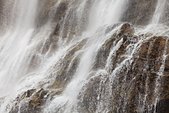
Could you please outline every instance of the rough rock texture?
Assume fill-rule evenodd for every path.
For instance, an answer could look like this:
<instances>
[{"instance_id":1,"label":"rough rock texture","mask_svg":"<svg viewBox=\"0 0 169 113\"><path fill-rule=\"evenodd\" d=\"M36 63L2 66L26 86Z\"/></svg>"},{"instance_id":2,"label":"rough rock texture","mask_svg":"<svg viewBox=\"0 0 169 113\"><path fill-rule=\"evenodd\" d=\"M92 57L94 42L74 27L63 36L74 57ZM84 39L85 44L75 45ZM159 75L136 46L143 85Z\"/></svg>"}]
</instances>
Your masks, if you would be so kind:
<instances>
[{"instance_id":1,"label":"rough rock texture","mask_svg":"<svg viewBox=\"0 0 169 113\"><path fill-rule=\"evenodd\" d=\"M13 105L14 105L10 111L9 113L18 113L16 112L20 111L20 113L37 113L41 112L41 111L44 103L47 99L49 95L47 90L46 92L44 89L37 90L35 89L30 89L32 90L29 90L25 92L24 93L19 95L16 99L16 100L13 101Z\"/></svg>"},{"instance_id":2,"label":"rough rock texture","mask_svg":"<svg viewBox=\"0 0 169 113\"><path fill-rule=\"evenodd\" d=\"M79 104L80 105L79 110L82 113L106 112L111 113L151 113L154 111L157 113L169 113L168 106L169 108L168 101L169 90L168 83L168 55L164 63L164 57L165 51L169 52L168 43L168 37L160 36L154 36L146 37L146 35L135 36L134 34L130 36L123 33L120 33L112 36L116 38L108 39L109 43L108 44L107 40L103 46L104 48L106 44L107 53L110 49L110 44L115 45L123 38L123 41L118 49L114 53L112 59L111 65L112 67L104 72L101 71L94 75L84 87L82 92L80 93L79 98L80 99ZM97 67L104 69L104 64L108 55L108 53L105 54L105 51L101 51L97 57L101 62L101 66L97 65ZM126 28L125 31L130 31L131 27L123 27L125 26L129 26L128 24L124 24L120 29ZM135 51L131 57L127 56L129 48L133 51ZM164 73L161 74L159 73L163 65L165 65ZM143 40L135 40L135 38L141 39Z\"/></svg>"},{"instance_id":3,"label":"rough rock texture","mask_svg":"<svg viewBox=\"0 0 169 113\"><path fill-rule=\"evenodd\" d=\"M71 47L69 49L67 54L60 59L61 60L51 67L51 70L53 70L53 72L48 79L49 79L49 82L54 76L54 79L50 86L49 84L47 85L49 85L47 89L31 89L26 91L19 95L18 96L13 102L12 100L12 106L9 107L12 107L9 113L18 113L16 112L20 111L20 113L41 113L45 104L47 100L51 101L53 97L53 96L61 94L63 90L67 84L72 78L74 73L75 73L77 66L79 62L79 58L81 54L79 51L78 55L77 53L84 45L86 42L86 40L81 40L83 41L80 41ZM74 56L75 53L76 55ZM55 68L58 67L60 68Z\"/></svg>"},{"instance_id":4,"label":"rough rock texture","mask_svg":"<svg viewBox=\"0 0 169 113\"><path fill-rule=\"evenodd\" d=\"M57 49L58 45L58 40L62 40L60 39L61 37L63 41L68 42L81 33L81 29L84 29L85 25L83 21L85 21L85 18L79 18L77 16L78 13L77 10L79 4L77 3L80 3L75 0L69 1L65 0L59 1L51 0L51 2L44 0L45 1L48 3L44 4L45 3L44 1L42 5L41 7L43 8L44 6L43 5L45 5L45 7L49 7L51 8L42 9L42 11L40 7L39 10L39 18L37 18L38 23L37 21L39 27L44 25L47 21L51 23L52 31L52 32L43 45L42 52L42 54L51 53ZM88 15L86 13L85 17ZM88 4L89 6L89 3ZM53 5L54 4L56 5ZM63 43L64 45L64 42Z\"/></svg>"},{"instance_id":5,"label":"rough rock texture","mask_svg":"<svg viewBox=\"0 0 169 113\"><path fill-rule=\"evenodd\" d=\"M18 96L15 100L12 101L12 108L10 105L11 109L10 108L9 113L18 113L18 110L21 113L42 113L43 109L46 106L44 106L46 102L52 100L52 97L55 95L59 95L61 92L61 90L56 90L50 91L52 90L46 90L42 88L43 89L31 89L26 91L19 95Z\"/></svg>"},{"instance_id":6,"label":"rough rock texture","mask_svg":"<svg viewBox=\"0 0 169 113\"><path fill-rule=\"evenodd\" d=\"M83 47L86 42L86 40L83 40L74 45L69 49L67 54L60 59L60 61L55 64L51 69L51 70L55 70L52 74L51 76L55 76L55 80L53 84L49 87L51 88L58 89L63 89L72 78L74 74L76 71L80 58L81 53L79 52L78 51Z\"/></svg>"},{"instance_id":7,"label":"rough rock texture","mask_svg":"<svg viewBox=\"0 0 169 113\"><path fill-rule=\"evenodd\" d=\"M134 27L128 23L119 24L109 27L105 32L106 35L116 28L116 31L102 44L97 53L90 75L78 96L78 104L77 109L79 113L169 113L169 38L165 36L154 36L148 33L140 35L136 34ZM88 0L84 5L84 10L79 9L79 0L41 0L38 5L39 5L38 13L36 21L37 31L42 28L48 21L51 25L51 32L50 36L46 38L46 40L39 44L37 51L41 54L45 56L46 54L50 56L54 52L58 49L58 44L61 37L63 42L60 44L68 44L74 37L82 36L81 34L85 29L88 22L88 18L91 5L96 0ZM9 113L33 113L41 113L47 101L52 101L54 96L59 95L63 92L68 83L72 80L73 76L78 68L79 61L83 53L82 49L85 45L87 41L87 37L85 40L80 40L76 43L73 43L67 51L67 53L60 58L59 61L53 63L53 64L49 70L50 74L47 79L49 80L47 87L43 88L44 82L41 89L30 89L18 95L7 108L11 108ZM126 11L122 17L122 21L130 22L134 25L147 25L154 13L157 0L128 0L129 4ZM16 0L6 0L8 4L4 5L4 0L0 0L0 25L4 26L8 24L9 20L10 14L3 12L10 12L11 8L8 7ZM36 65L40 64L40 62L38 54L33 54L31 60L30 60L32 68L36 68ZM168 8L169 2L167 1L161 21L163 22L168 21ZM0 98L0 103L4 101Z\"/></svg>"},{"instance_id":8,"label":"rough rock texture","mask_svg":"<svg viewBox=\"0 0 169 113\"><path fill-rule=\"evenodd\" d=\"M93 71L88 79L88 80L80 93L78 97L78 108L79 113L96 113L94 112L103 113L155 113L169 113L169 85L168 87L169 81L169 48L168 43L169 45L168 37L162 36L155 36L146 34L138 35L135 32L133 26L125 22L124 24L117 26L118 28L116 32L108 39L105 41L99 50L93 67ZM20 113L40 113L47 100L51 101L53 96L61 94L67 84L72 78L77 68L81 52L78 51L86 44L86 40L82 40L70 47L67 54L60 59L61 60L50 69L55 70L55 67L60 67L54 72L52 74L50 78L54 78L53 83L46 89L32 89L27 91L20 95L12 102L14 106L11 109L10 113L16 113L20 109ZM166 68L161 68L164 66Z\"/></svg>"}]
</instances>

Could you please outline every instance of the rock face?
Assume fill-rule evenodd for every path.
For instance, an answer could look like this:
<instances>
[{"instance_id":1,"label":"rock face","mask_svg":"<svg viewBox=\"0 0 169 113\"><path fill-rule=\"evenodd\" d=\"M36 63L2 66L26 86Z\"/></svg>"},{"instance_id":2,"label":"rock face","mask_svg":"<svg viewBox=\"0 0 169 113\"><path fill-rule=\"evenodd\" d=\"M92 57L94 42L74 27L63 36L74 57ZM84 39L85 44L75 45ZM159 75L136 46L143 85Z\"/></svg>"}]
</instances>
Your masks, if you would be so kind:
<instances>
[{"instance_id":1,"label":"rock face","mask_svg":"<svg viewBox=\"0 0 169 113\"><path fill-rule=\"evenodd\" d=\"M17 99L13 101L13 106L11 110L10 109L9 113L17 113L19 111L21 113L40 113L43 108L44 103L45 103L49 96L50 95L48 91L46 91L43 89L35 90L37 89L30 89L32 90L28 90L22 94L21 94L16 98Z\"/></svg>"},{"instance_id":2,"label":"rock face","mask_svg":"<svg viewBox=\"0 0 169 113\"><path fill-rule=\"evenodd\" d=\"M54 7L54 6L57 2L57 0L41 0L38 5L39 5L37 12L38 14L36 21L37 27L41 27L41 26L45 25L45 24L50 18L50 12L52 7Z\"/></svg>"},{"instance_id":3,"label":"rock face","mask_svg":"<svg viewBox=\"0 0 169 113\"><path fill-rule=\"evenodd\" d=\"M75 110L78 113L169 113L169 37L165 36L159 36L149 33L145 33L141 34L137 32L138 28L134 27L134 25L147 25L153 16L157 0L129 0L129 5L121 20L133 23L120 23L108 26L107 25L103 26L104 39L102 43L99 43L98 49L93 60L94 64L91 66L90 71L87 75L87 79L77 95L77 102L69 112L74 113ZM41 41L37 40L38 46L34 46L37 50L37 54L33 54L30 62L32 68L38 68L41 63L41 59L49 58L50 62L55 61L52 55L54 55L57 50L60 52L57 59L56 62L52 62L50 68L46 71L48 72L46 77L47 81L43 80L38 84L41 88L33 88L22 92L6 106L8 113L44 113L44 108L58 96L62 96L65 90L72 79L76 77L75 74L79 68L83 69L83 67L78 67L85 50L88 49L87 44L91 42L90 38L98 38L97 35L92 36L89 38L83 37L82 33L85 29L88 23L88 18L91 5L96 0L88 0L82 4L84 8L79 8L79 0L43 0L39 5L38 14L36 21L37 32L49 22L51 25L51 30L48 37ZM51 111L58 113L67 113L65 110L68 100L63 106L59 104L56 107L58 111ZM2 9L4 1L0 0L0 15L4 15ZM165 21L164 15L169 14L166 7L161 21ZM60 49L65 50L65 54L62 55ZM0 16L0 24L4 17ZM0 98L0 105L4 100ZM79 16L79 11L83 14ZM73 39L77 37L77 41ZM58 57L60 53L62 57ZM85 73L79 73L83 75Z\"/></svg>"},{"instance_id":4,"label":"rock face","mask_svg":"<svg viewBox=\"0 0 169 113\"><path fill-rule=\"evenodd\" d=\"M168 61L168 56L165 61L164 55L168 50L168 37L160 36L154 36L146 37L146 35L134 36L132 28L127 24L123 24L120 31L130 31L131 36L122 32L113 36L112 40L108 39L109 43L106 41L105 43L106 45L110 43L111 45L116 44L122 39L124 39L120 46L115 52L110 65L112 66L106 73L102 71L90 79L79 96L80 101L79 102L80 107L79 108L79 112L84 113L104 112L113 113L150 113L154 112L159 113L168 113L168 94L169 96L168 87L168 69L161 70L163 64L167 69ZM107 61L105 60L108 56L108 53L104 54L105 56L102 55L103 50L102 52L98 54L97 58L101 60L98 61ZM133 51L136 51L132 55L127 56L127 52L129 48ZM110 49L110 45L106 47L107 53ZM103 65L98 67L102 69L107 68ZM139 39L135 43L135 37ZM162 72L160 75L160 71Z\"/></svg>"},{"instance_id":5,"label":"rock face","mask_svg":"<svg viewBox=\"0 0 169 113\"><path fill-rule=\"evenodd\" d=\"M167 99L163 100L160 100L157 105L157 111L156 109L157 113L168 113L169 111L169 106L168 108L169 100Z\"/></svg>"},{"instance_id":6,"label":"rock face","mask_svg":"<svg viewBox=\"0 0 169 113\"><path fill-rule=\"evenodd\" d=\"M127 9L123 16L122 20L125 21L130 22L136 25L147 25L150 21L153 15L156 8L157 0L129 0L128 3L129 1L128 5L129 4Z\"/></svg>"},{"instance_id":7,"label":"rock face","mask_svg":"<svg viewBox=\"0 0 169 113\"><path fill-rule=\"evenodd\" d=\"M83 88L78 97L78 105L77 109L79 113L93 113L97 112L102 113L155 113L169 113L169 86L168 88L169 80L169 56L168 58L169 50L169 45L168 37L162 36L156 36L144 34L140 35L136 34L133 26L127 23L125 23L116 27L119 27L110 38L105 41L99 50L93 67L93 71L88 79L88 81ZM53 68L58 65L60 65L60 69L53 73L53 76L57 76L52 84L46 89L31 89L20 95L13 101L13 106L10 113L17 113L18 109L22 113L40 113L47 100L51 102L53 95L60 95L68 82L72 79L75 69L76 71L80 53L77 57L71 57L79 50L83 47L86 42L84 39L70 48L69 51L61 61L60 59L60 63L56 64Z\"/></svg>"}]
</instances>

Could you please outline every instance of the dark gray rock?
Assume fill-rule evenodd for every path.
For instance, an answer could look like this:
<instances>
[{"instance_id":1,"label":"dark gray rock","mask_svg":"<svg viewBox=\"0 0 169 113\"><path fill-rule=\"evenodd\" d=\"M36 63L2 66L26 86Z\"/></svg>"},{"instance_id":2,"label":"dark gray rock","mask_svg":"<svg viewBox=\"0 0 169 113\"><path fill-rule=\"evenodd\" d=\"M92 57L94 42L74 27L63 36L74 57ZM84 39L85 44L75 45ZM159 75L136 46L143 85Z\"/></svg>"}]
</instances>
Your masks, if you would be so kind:
<instances>
[{"instance_id":1,"label":"dark gray rock","mask_svg":"<svg viewBox=\"0 0 169 113\"><path fill-rule=\"evenodd\" d=\"M169 113L169 99L163 99L165 100L160 100L157 104L156 113Z\"/></svg>"}]
</instances>

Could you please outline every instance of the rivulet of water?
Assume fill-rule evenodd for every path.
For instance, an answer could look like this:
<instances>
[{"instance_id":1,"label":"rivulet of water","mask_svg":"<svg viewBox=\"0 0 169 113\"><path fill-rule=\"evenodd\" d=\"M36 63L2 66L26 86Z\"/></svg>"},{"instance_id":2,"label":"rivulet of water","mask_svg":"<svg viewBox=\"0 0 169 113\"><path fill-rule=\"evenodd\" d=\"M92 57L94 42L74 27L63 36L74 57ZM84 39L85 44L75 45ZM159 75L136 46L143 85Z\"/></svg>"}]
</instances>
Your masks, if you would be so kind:
<instances>
[{"instance_id":1,"label":"rivulet of water","mask_svg":"<svg viewBox=\"0 0 169 113\"><path fill-rule=\"evenodd\" d=\"M46 102L41 110L44 113L79 113L78 109L79 95L87 83L93 78L99 76L99 74L104 75L110 74L110 77L104 76L101 78L103 79L100 83L100 88L98 92L106 95L99 95L96 99L107 98L106 102L108 102L111 96L114 79L123 68L128 68L133 62L134 55L138 52L140 45L144 40L140 39L136 42L127 46L123 61L115 65L113 64L116 57L116 53L123 44L125 37L119 40L118 41L119 36L115 38L116 42L114 42L107 54L107 58L103 60L105 61L104 68L95 66L97 61L100 50L104 50L105 43L114 36L114 34L118 33L121 26L121 19L127 9L129 2L128 0L52 0L46 2L39 0L8 0L4 3L6 6L3 11L7 11L10 4L10 10L9 14L5 15L6 20L4 23L6 27L5 32L0 34L0 112L4 113L8 113L12 107L11 100L15 99L21 92L25 92L29 89L38 89L42 88L53 91L62 91L58 95L54 95L51 100ZM167 0L162 1L158 0L156 9L149 25L139 27L135 30L137 35L148 33L154 33L154 35L168 35L168 26L159 24L162 16ZM100 101L96 106L96 113L109 113L110 104L103 101ZM106 84L107 78L110 82L107 88L109 91L102 90L102 84ZM159 71L162 72L164 68L165 59L165 55L163 59L163 64ZM45 22L39 27L36 23L39 23L44 19ZM40 8L46 11L39 11ZM46 12L47 5L49 8ZM44 9L40 7L44 5ZM127 105L127 102L122 103ZM43 19L38 21L37 19ZM3 101L1 103L1 97ZM93 76L91 75L97 73Z\"/></svg>"}]
</instances>

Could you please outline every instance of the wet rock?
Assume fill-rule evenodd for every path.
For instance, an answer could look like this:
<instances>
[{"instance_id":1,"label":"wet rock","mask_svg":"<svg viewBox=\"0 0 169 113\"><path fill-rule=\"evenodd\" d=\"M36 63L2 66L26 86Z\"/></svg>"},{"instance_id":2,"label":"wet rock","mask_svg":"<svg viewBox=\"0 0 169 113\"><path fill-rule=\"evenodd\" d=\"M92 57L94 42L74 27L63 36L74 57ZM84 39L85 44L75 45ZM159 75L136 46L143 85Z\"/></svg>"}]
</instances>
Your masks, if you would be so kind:
<instances>
[{"instance_id":1,"label":"wet rock","mask_svg":"<svg viewBox=\"0 0 169 113\"><path fill-rule=\"evenodd\" d=\"M149 55L150 59L156 58L160 57L160 59L163 55L165 48L166 43L166 39L162 37L153 37L151 38L155 40L152 41L153 44L151 48L150 49Z\"/></svg>"},{"instance_id":2,"label":"wet rock","mask_svg":"<svg viewBox=\"0 0 169 113\"><path fill-rule=\"evenodd\" d=\"M165 60L164 70L164 74L165 76L169 76L169 56L167 56Z\"/></svg>"},{"instance_id":3,"label":"wet rock","mask_svg":"<svg viewBox=\"0 0 169 113\"><path fill-rule=\"evenodd\" d=\"M169 99L162 99L164 100L160 100L157 104L156 113L169 113Z\"/></svg>"},{"instance_id":4,"label":"wet rock","mask_svg":"<svg viewBox=\"0 0 169 113\"><path fill-rule=\"evenodd\" d=\"M121 25L119 32L119 36L124 35L128 36L129 37L134 35L134 29L132 25L128 23L125 23Z\"/></svg>"},{"instance_id":5,"label":"wet rock","mask_svg":"<svg viewBox=\"0 0 169 113\"><path fill-rule=\"evenodd\" d=\"M56 10L54 16L53 21L59 23L61 21L63 21L61 20L65 17L66 13L66 12L68 9L69 2L65 1L61 1L61 3L59 3L59 4L56 8Z\"/></svg>"},{"instance_id":6,"label":"wet rock","mask_svg":"<svg viewBox=\"0 0 169 113\"><path fill-rule=\"evenodd\" d=\"M16 100L13 101L13 105L10 111L8 112L11 113L18 113L19 110L20 112L21 113L40 113L42 109L42 107L45 103L49 96L50 95L48 91L43 89L35 90L37 89L30 89L32 90L28 90L22 94L17 97Z\"/></svg>"},{"instance_id":7,"label":"wet rock","mask_svg":"<svg viewBox=\"0 0 169 113\"><path fill-rule=\"evenodd\" d=\"M48 55L53 54L54 51L58 48L58 44L57 43L59 39L58 38L58 37L52 34L51 36L50 34L50 36L45 42L42 47L41 52L43 54L47 54L48 52Z\"/></svg>"},{"instance_id":8,"label":"wet rock","mask_svg":"<svg viewBox=\"0 0 169 113\"><path fill-rule=\"evenodd\" d=\"M54 29L53 30L48 39L47 38L44 44L43 43L42 53L44 54L48 52L51 53L55 50L57 49L57 41L58 43L61 27L63 27L62 24L66 24L62 21L64 21L63 19L65 18L66 12L68 9L68 5L69 3L65 1L64 1L62 2L57 6L56 11L54 11L51 13L56 12L52 15L54 15L53 20L52 19ZM52 6L53 1L51 4ZM45 20L43 19L42 19L43 21ZM48 9L50 9L49 7ZM42 25L42 22L41 23Z\"/></svg>"},{"instance_id":9,"label":"wet rock","mask_svg":"<svg viewBox=\"0 0 169 113\"><path fill-rule=\"evenodd\" d=\"M93 68L94 69L100 68L104 68L106 64L106 61L109 55L110 55L110 51L112 51L114 46L118 46L118 42L119 44L122 38L123 41L121 45L120 45L118 50L114 53L117 55L113 57L116 57L114 58L115 62L116 60L118 61L114 63L119 63L125 58L125 55L124 55L126 51L127 45L128 47L130 43L131 44L134 37L134 29L132 25L128 23L123 23L125 24L120 24L115 27L119 26L119 28L116 33L112 35L112 37L108 39L104 42L102 46L99 50L97 54L95 64ZM114 65L116 64L112 64Z\"/></svg>"},{"instance_id":10,"label":"wet rock","mask_svg":"<svg viewBox=\"0 0 169 113\"><path fill-rule=\"evenodd\" d=\"M111 90L110 88L108 91L107 87L109 80L108 75L107 77L107 73L100 72L102 73L97 73L96 76L95 76L91 79L89 81L83 88L79 95L79 101L78 103L79 107L78 111L81 113L93 113L97 111L100 112L106 112L104 108L108 108L107 110L111 111L111 106L108 106L112 103L109 95L107 94L109 94L109 90ZM101 104L103 108L100 108L98 111L98 108L97 108L99 104ZM103 96L106 95L108 96Z\"/></svg>"},{"instance_id":11,"label":"wet rock","mask_svg":"<svg viewBox=\"0 0 169 113\"><path fill-rule=\"evenodd\" d=\"M169 38L167 41L167 47L166 54L169 54Z\"/></svg>"},{"instance_id":12,"label":"wet rock","mask_svg":"<svg viewBox=\"0 0 169 113\"><path fill-rule=\"evenodd\" d=\"M119 113L154 113L152 112L162 113L167 111L165 105L157 104L157 109L155 103L157 98L164 100L169 98L168 81L168 71L167 66L168 68L168 55L165 63L164 75L159 75L159 71L163 63L163 58L165 51L164 51L167 46L167 37L162 36L144 35L144 39L142 35L136 36L135 35L132 30L124 30L131 27L127 24L119 30L120 35L112 35L116 38L111 38L106 41L102 46L97 57L99 60L96 60L97 68L105 69L105 63L107 60L108 56L112 50L110 48L114 47L122 38L122 42L121 44L112 57L111 61L113 66L110 71L107 72L110 74L106 74L101 76L97 76L91 79L84 87L84 88L80 94L79 99L79 111L83 113L92 113L98 111L102 112ZM129 48L133 51L135 51L131 59L129 59L127 52ZM133 37L137 37L140 42L132 43ZM136 45L137 49L131 49L132 45ZM102 97L102 95L106 95L106 97ZM103 111L107 109L109 111ZM114 79L109 79L112 77ZM142 39L142 41L139 40Z\"/></svg>"},{"instance_id":13,"label":"wet rock","mask_svg":"<svg viewBox=\"0 0 169 113\"><path fill-rule=\"evenodd\" d=\"M96 56L95 63L86 82L78 96L78 102L77 109L79 113L96 113L94 112L103 113L159 113L168 113L169 83L168 69L169 67L169 56L166 57L165 62L164 61L165 48L168 56L168 37L160 36L154 36L148 33L141 35L137 35L131 24L125 23L119 27L119 29L108 39L102 44ZM62 94L66 86L72 78L75 73L79 63L83 51L79 51L85 46L87 40L81 40L75 44L70 47L65 55L55 64L51 67L49 71L52 72L49 78L53 80L49 86L48 85L49 90L39 89L32 89L25 92L18 97L11 112L9 113L16 113L20 110L23 113L40 113L43 106L47 100L52 100L54 96ZM161 70L164 64L164 73L159 73L159 70ZM61 108L57 106L59 112L63 110L65 106ZM159 100L156 106L156 100L159 99ZM109 58L108 65L107 63L108 57ZM20 108L18 107L20 104Z\"/></svg>"},{"instance_id":14,"label":"wet rock","mask_svg":"<svg viewBox=\"0 0 169 113\"><path fill-rule=\"evenodd\" d=\"M76 53L83 47L86 42L86 40L83 40L74 45L70 48L68 50L67 54L60 59L60 62L56 62L58 63L52 68L50 68L54 71L53 72L52 76L55 76L55 80L53 84L49 87L56 89L61 88L66 86L69 81L73 76L74 72L75 73L80 59L81 53L77 53L79 54ZM55 68L56 66L57 70Z\"/></svg>"},{"instance_id":15,"label":"wet rock","mask_svg":"<svg viewBox=\"0 0 169 113\"><path fill-rule=\"evenodd\" d=\"M105 41L105 42L99 50L97 54L95 63L93 69L104 68L106 64L106 59L107 59L109 54L111 50L110 50L113 45L114 41L116 40L115 37L113 37L109 39Z\"/></svg>"},{"instance_id":16,"label":"wet rock","mask_svg":"<svg viewBox=\"0 0 169 113\"><path fill-rule=\"evenodd\" d=\"M159 99L168 99L169 97L169 84L168 86L169 82L169 76L165 76L163 75L158 78L158 82L156 83L157 85L158 95Z\"/></svg>"},{"instance_id":17,"label":"wet rock","mask_svg":"<svg viewBox=\"0 0 169 113\"><path fill-rule=\"evenodd\" d=\"M150 43L149 42L145 42L143 43L142 43L139 51L139 55L138 56L142 59L146 59L148 54L149 48Z\"/></svg>"},{"instance_id":18,"label":"wet rock","mask_svg":"<svg viewBox=\"0 0 169 113\"><path fill-rule=\"evenodd\" d=\"M138 1L134 0L130 0L128 4L127 10L124 13L123 18L122 16L122 21L125 21L130 22L135 25L137 24L138 25L147 25L151 19L153 15L156 8L157 0L136 0Z\"/></svg>"},{"instance_id":19,"label":"wet rock","mask_svg":"<svg viewBox=\"0 0 169 113\"><path fill-rule=\"evenodd\" d=\"M39 28L43 26L43 24L44 26L46 22L49 21L50 17L51 14L49 14L54 12L52 10L54 6L58 1L56 0L40 0L42 1L38 3L37 15L38 15L35 21L36 21L37 27Z\"/></svg>"}]
</instances>

